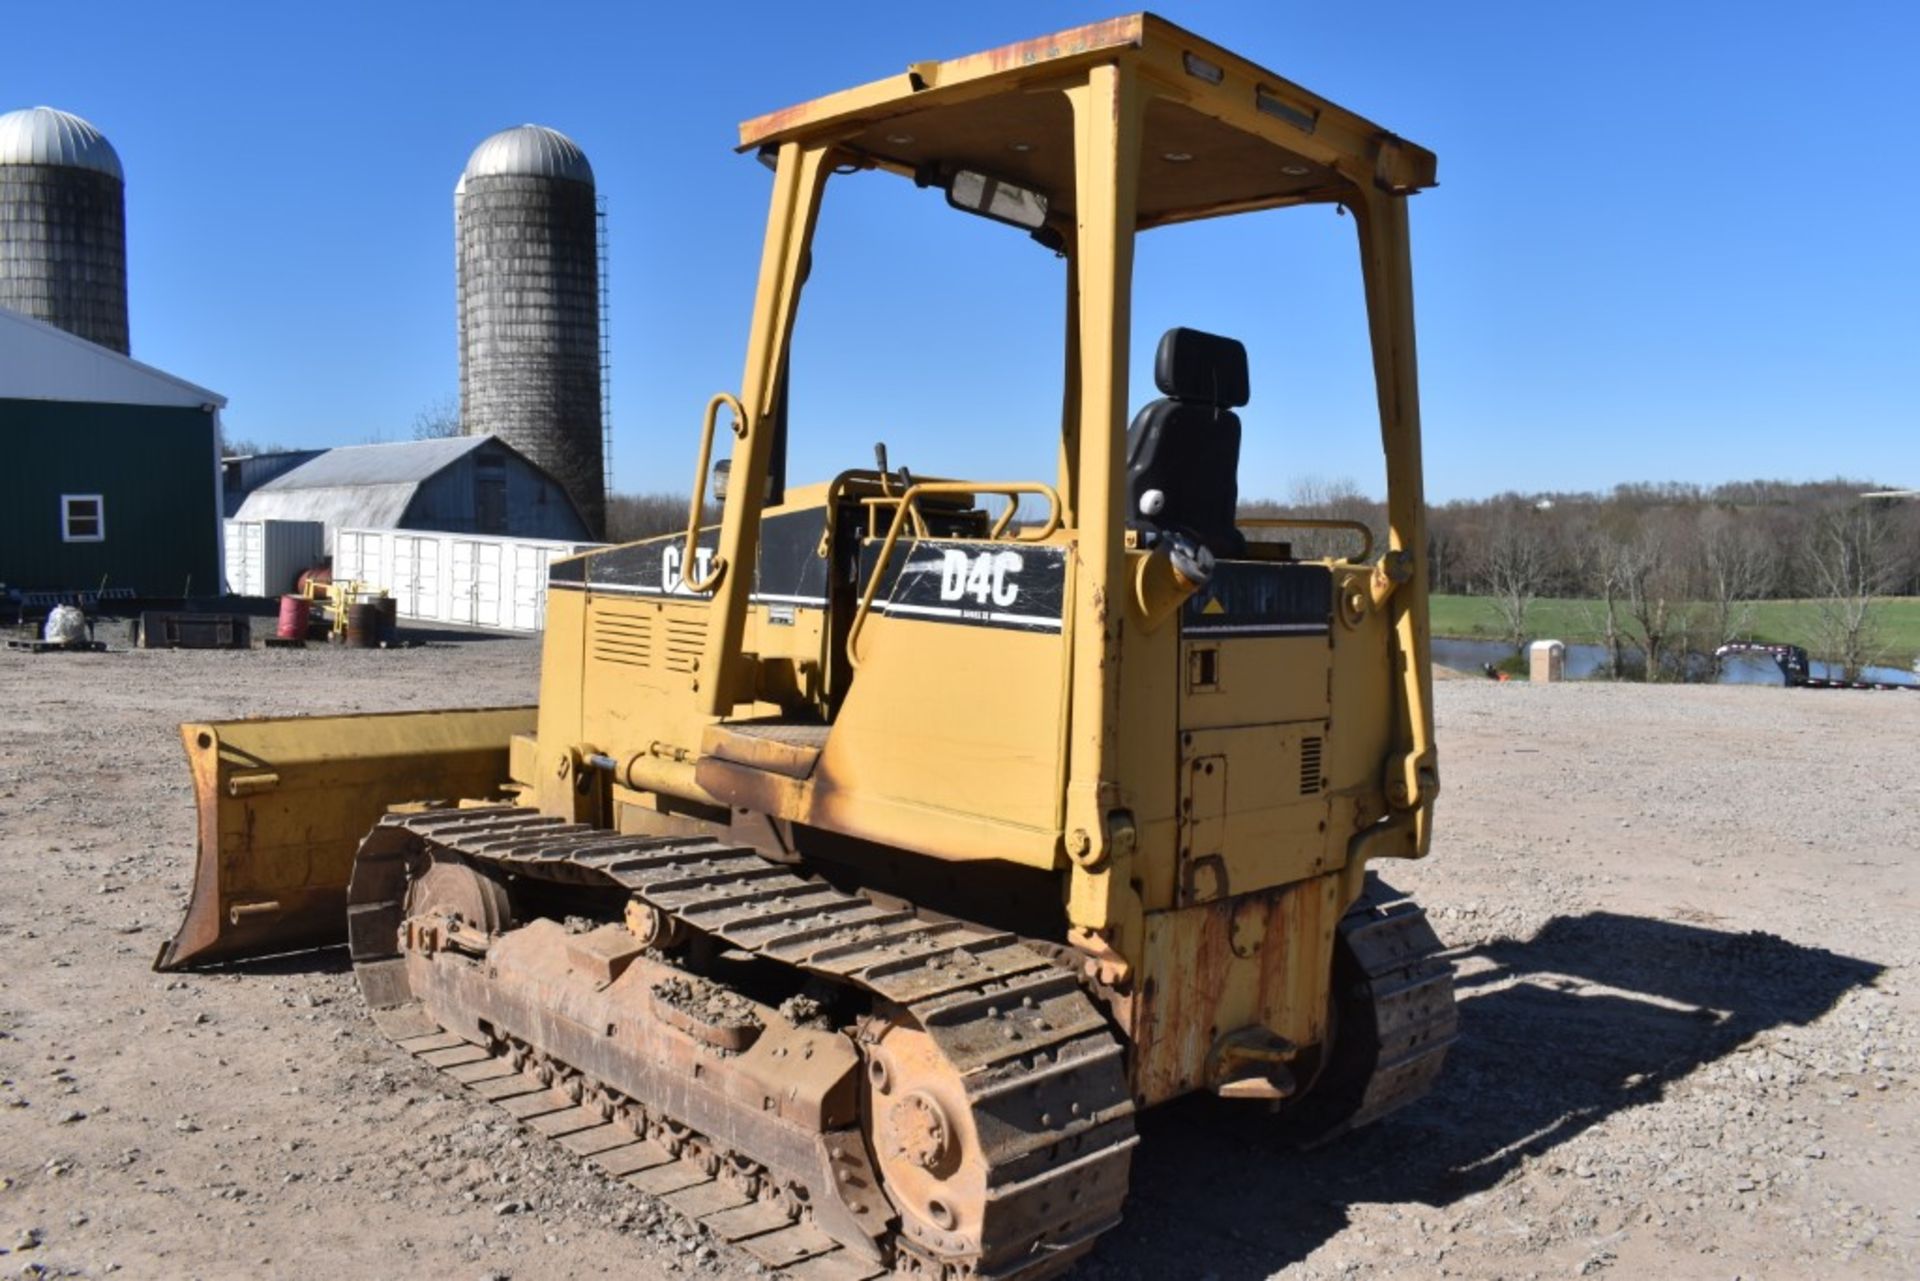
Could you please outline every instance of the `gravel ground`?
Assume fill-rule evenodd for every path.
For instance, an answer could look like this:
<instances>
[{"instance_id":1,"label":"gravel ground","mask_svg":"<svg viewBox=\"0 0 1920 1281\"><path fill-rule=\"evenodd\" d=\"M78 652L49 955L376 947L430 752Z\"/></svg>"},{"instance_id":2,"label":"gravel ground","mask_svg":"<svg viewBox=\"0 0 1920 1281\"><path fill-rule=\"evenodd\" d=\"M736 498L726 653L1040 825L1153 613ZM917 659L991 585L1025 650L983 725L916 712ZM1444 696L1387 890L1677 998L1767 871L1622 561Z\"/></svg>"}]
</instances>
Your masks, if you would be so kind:
<instances>
[{"instance_id":1,"label":"gravel ground","mask_svg":"<svg viewBox=\"0 0 1920 1281\"><path fill-rule=\"evenodd\" d=\"M1385 1123L1311 1155L1286 1154L1240 1111L1196 1100L1145 1117L1129 1217L1076 1275L1089 1278L1430 1276L1907 1277L1920 1270L1920 1181L1916 1181L1916 815L1920 815L1920 699L1906 695L1447 681L1438 686L1446 788L1433 858L1386 874L1428 907L1457 964L1463 1032L1436 1095ZM396 652L0 654L0 875L0 1276L262 1277L749 1275L752 1265L403 1059L364 1022L342 956L303 957L216 975L156 976L147 967L184 903L193 839L192 801L175 727L184 718L506 703L532 698L538 650L526 640L471 640Z\"/></svg>"}]
</instances>

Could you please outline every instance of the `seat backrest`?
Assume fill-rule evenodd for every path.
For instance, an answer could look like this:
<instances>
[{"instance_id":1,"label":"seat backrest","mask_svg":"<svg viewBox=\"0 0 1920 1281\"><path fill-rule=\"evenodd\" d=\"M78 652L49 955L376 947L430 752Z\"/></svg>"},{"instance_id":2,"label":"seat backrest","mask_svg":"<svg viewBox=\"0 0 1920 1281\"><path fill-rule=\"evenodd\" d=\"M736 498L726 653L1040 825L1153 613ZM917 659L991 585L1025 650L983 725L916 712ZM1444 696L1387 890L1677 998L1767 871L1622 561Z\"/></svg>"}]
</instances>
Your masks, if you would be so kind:
<instances>
[{"instance_id":1,"label":"seat backrest","mask_svg":"<svg viewBox=\"0 0 1920 1281\"><path fill-rule=\"evenodd\" d=\"M1128 481L1129 519L1136 527L1155 532L1183 532L1195 538L1217 557L1237 557L1244 553L1245 541L1235 526L1241 426L1233 410L1248 403L1249 389L1245 348L1238 340L1176 327L1162 336L1155 356L1155 383L1164 396L1141 409L1128 430Z\"/></svg>"}]
</instances>

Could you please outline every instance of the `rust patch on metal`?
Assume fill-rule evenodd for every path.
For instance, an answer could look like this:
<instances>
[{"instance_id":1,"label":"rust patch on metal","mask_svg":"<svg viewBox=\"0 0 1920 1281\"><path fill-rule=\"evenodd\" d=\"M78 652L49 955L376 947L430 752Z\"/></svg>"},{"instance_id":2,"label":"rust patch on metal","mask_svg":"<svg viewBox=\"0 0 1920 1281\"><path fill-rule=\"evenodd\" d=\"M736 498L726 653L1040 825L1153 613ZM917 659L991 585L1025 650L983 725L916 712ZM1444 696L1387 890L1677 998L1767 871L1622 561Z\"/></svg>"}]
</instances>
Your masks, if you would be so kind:
<instances>
[{"instance_id":1,"label":"rust patch on metal","mask_svg":"<svg viewBox=\"0 0 1920 1281\"><path fill-rule=\"evenodd\" d=\"M1142 967L1157 980L1142 985L1135 999L1133 1029L1137 1045L1133 1072L1134 1094L1151 1104L1214 1085L1212 1066L1222 1035L1258 1027L1294 1046L1315 1046L1324 1038L1332 933L1322 914L1322 903L1330 901L1327 876L1272 890L1154 914L1148 918L1148 953Z\"/></svg>"},{"instance_id":2,"label":"rust patch on metal","mask_svg":"<svg viewBox=\"0 0 1920 1281\"><path fill-rule=\"evenodd\" d=\"M1134 1142L1123 1047L1076 977L1013 936L957 920L932 920L832 888L708 837L665 846L515 808L389 817L364 844L352 887L356 969L373 1004L424 1009L430 1021L532 1073L545 1095L513 1095L531 1115L640 1120L645 1138L724 1166L737 1159L800 1191L803 1236L941 1275L988 1275L1018 1281L1054 1276L1117 1220ZM642 954L610 982L568 942L604 931L632 938L618 922L585 931L540 918L475 942L471 929L438 911L451 896L415 903L408 882L450 856L486 878L556 882L597 899L612 914L637 896L718 943L865 994L874 1008L847 1028L820 1027L798 1001L774 1010L700 972L702 947L682 967ZM727 1011L689 1023L663 1012L698 1010L705 983L750 1008L761 1032L738 1050L712 1040L713 1025L744 1022Z\"/></svg>"},{"instance_id":3,"label":"rust patch on metal","mask_svg":"<svg viewBox=\"0 0 1920 1281\"><path fill-rule=\"evenodd\" d=\"M1012 43L974 56L987 62L997 71L1016 69L1105 49L1139 44L1142 36L1142 21L1139 14L1103 20L1051 35Z\"/></svg>"},{"instance_id":4,"label":"rust patch on metal","mask_svg":"<svg viewBox=\"0 0 1920 1281\"><path fill-rule=\"evenodd\" d=\"M765 1025L756 1004L737 992L692 974L673 974L654 983L651 988L651 1011L656 1017L705 1044L734 1054L744 1050L757 1040Z\"/></svg>"},{"instance_id":5,"label":"rust patch on metal","mask_svg":"<svg viewBox=\"0 0 1920 1281\"><path fill-rule=\"evenodd\" d=\"M154 961L159 970L335 944L345 938L347 888L358 843L385 812L409 802L493 794L508 781L508 743L514 733L532 731L536 709L522 708L278 718L182 725L181 733L194 783L197 811L195 869L191 895L181 926Z\"/></svg>"}]
</instances>

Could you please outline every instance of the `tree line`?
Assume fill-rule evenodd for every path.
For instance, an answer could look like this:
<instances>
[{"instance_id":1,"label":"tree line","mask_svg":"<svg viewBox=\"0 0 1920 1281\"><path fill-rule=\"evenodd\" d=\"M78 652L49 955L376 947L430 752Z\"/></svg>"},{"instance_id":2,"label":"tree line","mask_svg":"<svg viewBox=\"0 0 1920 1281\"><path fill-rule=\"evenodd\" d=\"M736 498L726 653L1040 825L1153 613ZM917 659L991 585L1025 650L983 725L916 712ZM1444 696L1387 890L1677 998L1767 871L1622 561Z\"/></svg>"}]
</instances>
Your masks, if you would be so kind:
<instances>
[{"instance_id":1,"label":"tree line","mask_svg":"<svg viewBox=\"0 0 1920 1281\"><path fill-rule=\"evenodd\" d=\"M1884 653L1881 605L1889 597L1920 596L1920 499L1863 499L1883 486L1837 478L1819 482L1749 481L1706 487L1677 483L1627 483L1604 493L1511 493L1432 506L1428 514L1430 590L1487 599L1517 654L1532 637L1534 608L1542 598L1590 600L1593 630L1607 651L1610 674L1657 680L1712 672L1708 656L1723 643L1754 638L1754 606L1766 600L1805 601L1818 656L1839 665L1852 679ZM1312 518L1356 522L1372 532L1376 553L1386 545L1385 506L1346 480L1297 482L1286 499L1242 502L1241 518ZM621 542L683 530L687 500L678 494L612 494L608 507L608 538ZM1252 536L1288 541L1301 558L1353 555L1362 537L1354 530L1255 529Z\"/></svg>"},{"instance_id":2,"label":"tree line","mask_svg":"<svg viewBox=\"0 0 1920 1281\"><path fill-rule=\"evenodd\" d=\"M682 533L686 530L689 501L687 494L653 492L649 493L615 493L608 496L606 510L606 538L613 543L626 543L673 533ZM709 501L707 508L709 521L716 522L721 518L719 505Z\"/></svg>"},{"instance_id":3,"label":"tree line","mask_svg":"<svg viewBox=\"0 0 1920 1281\"><path fill-rule=\"evenodd\" d=\"M1542 598L1587 598L1613 674L1660 679L1702 669L1699 658L1726 642L1752 638L1754 604L1768 600L1807 601L1820 654L1854 677L1882 653L1881 604L1887 597L1920 595L1920 500L1862 497L1884 486L1838 478L1821 482L1749 481L1706 487L1677 483L1625 484L1603 493L1505 494L1433 506L1427 515L1431 590L1489 599L1517 652L1530 638L1533 607ZM1246 516L1329 517L1362 522L1385 540L1385 506L1347 482L1307 480L1286 500L1242 504ZM1337 554L1343 533L1318 531L1294 540L1301 555Z\"/></svg>"}]
</instances>

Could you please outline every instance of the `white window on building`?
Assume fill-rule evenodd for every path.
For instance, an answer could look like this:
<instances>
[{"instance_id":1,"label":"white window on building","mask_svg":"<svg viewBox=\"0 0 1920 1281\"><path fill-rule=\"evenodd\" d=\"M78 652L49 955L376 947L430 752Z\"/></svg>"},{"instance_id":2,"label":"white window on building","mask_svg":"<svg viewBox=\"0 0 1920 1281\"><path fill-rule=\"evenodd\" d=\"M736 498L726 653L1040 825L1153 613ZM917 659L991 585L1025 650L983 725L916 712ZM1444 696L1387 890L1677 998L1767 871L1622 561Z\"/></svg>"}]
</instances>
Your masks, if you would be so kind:
<instances>
[{"instance_id":1,"label":"white window on building","mask_svg":"<svg viewBox=\"0 0 1920 1281\"><path fill-rule=\"evenodd\" d=\"M104 504L101 494L62 495L61 504L63 542L93 542L104 541Z\"/></svg>"}]
</instances>

